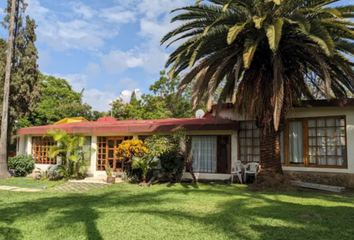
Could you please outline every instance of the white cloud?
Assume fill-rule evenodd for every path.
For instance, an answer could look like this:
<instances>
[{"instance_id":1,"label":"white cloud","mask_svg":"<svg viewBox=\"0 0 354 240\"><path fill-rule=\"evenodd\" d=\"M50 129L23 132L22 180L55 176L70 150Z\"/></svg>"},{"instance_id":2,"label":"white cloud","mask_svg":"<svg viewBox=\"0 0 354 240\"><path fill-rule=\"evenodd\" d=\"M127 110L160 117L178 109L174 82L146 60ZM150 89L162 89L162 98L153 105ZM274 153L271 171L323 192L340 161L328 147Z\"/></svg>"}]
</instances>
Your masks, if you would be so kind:
<instances>
[{"instance_id":1,"label":"white cloud","mask_svg":"<svg viewBox=\"0 0 354 240\"><path fill-rule=\"evenodd\" d=\"M87 85L87 79L88 79L87 75L83 74L69 74L65 75L61 74L47 74L59 78L66 79L72 87L74 91L79 92L81 92Z\"/></svg>"},{"instance_id":2,"label":"white cloud","mask_svg":"<svg viewBox=\"0 0 354 240\"><path fill-rule=\"evenodd\" d=\"M88 104L93 107L92 108L93 110L102 111L108 111L110 107L109 105L110 101L117 98L114 93L115 92L109 91L103 91L96 89L85 89L87 87L87 82L88 76L84 74L69 74L65 75L61 74L45 74L47 75L51 75L58 78L66 79L73 88L73 90L77 92L81 92L84 88L83 98L83 102Z\"/></svg>"},{"instance_id":3,"label":"white cloud","mask_svg":"<svg viewBox=\"0 0 354 240\"><path fill-rule=\"evenodd\" d=\"M84 19L88 19L92 18L95 13L91 8L85 5L81 2L76 2L78 3L72 3L73 11L78 14L78 15L83 17Z\"/></svg>"},{"instance_id":4,"label":"white cloud","mask_svg":"<svg viewBox=\"0 0 354 240\"><path fill-rule=\"evenodd\" d=\"M118 50L116 51L112 51L107 55L102 56L102 62L105 67L106 71L111 74L116 74L124 72L127 68L133 68L143 65L143 60L138 56L134 56L137 55L132 52L134 51L124 52Z\"/></svg>"},{"instance_id":5,"label":"white cloud","mask_svg":"<svg viewBox=\"0 0 354 240\"><path fill-rule=\"evenodd\" d=\"M135 20L135 14L131 11L125 11L122 7L118 6L110 8L102 9L99 16L108 22L117 23L127 23L134 22Z\"/></svg>"},{"instance_id":6,"label":"white cloud","mask_svg":"<svg viewBox=\"0 0 354 240\"><path fill-rule=\"evenodd\" d=\"M89 74L93 76L97 76L100 75L101 71L101 68L99 64L90 62L90 64L89 62L86 68L86 70L88 73Z\"/></svg>"},{"instance_id":7,"label":"white cloud","mask_svg":"<svg viewBox=\"0 0 354 240\"><path fill-rule=\"evenodd\" d=\"M83 97L83 101L91 106L93 110L102 111L108 111L110 108L109 104L112 100L116 98L117 97L113 94L115 93L101 91L96 89L88 89L90 90L85 90Z\"/></svg>"},{"instance_id":8,"label":"white cloud","mask_svg":"<svg viewBox=\"0 0 354 240\"><path fill-rule=\"evenodd\" d=\"M36 31L38 35L38 40L44 42L57 51L62 51L73 48L83 50L88 50L95 51L99 49L103 46L106 39L111 39L118 35L121 24L135 21L135 13L120 7L116 7L93 10L88 6L81 2L68 4L71 8L64 14L67 18L64 18L56 12L42 6L38 0L27 0L28 4L27 13L36 20L38 27Z\"/></svg>"},{"instance_id":9,"label":"white cloud","mask_svg":"<svg viewBox=\"0 0 354 240\"><path fill-rule=\"evenodd\" d=\"M133 90L124 90L120 95L118 99L119 99L124 103L128 103L130 102L133 91L135 91L136 97L139 101L141 98L142 93L140 89L135 89Z\"/></svg>"}]
</instances>

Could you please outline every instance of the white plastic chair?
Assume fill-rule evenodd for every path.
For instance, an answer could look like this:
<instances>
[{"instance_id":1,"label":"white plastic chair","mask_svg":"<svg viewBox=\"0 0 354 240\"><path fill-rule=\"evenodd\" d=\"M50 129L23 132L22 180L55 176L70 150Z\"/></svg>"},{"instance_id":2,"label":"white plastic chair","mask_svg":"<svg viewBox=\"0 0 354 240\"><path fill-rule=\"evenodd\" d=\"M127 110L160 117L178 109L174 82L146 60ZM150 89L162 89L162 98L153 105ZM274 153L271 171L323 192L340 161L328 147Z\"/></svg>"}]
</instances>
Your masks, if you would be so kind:
<instances>
[{"instance_id":1,"label":"white plastic chair","mask_svg":"<svg viewBox=\"0 0 354 240\"><path fill-rule=\"evenodd\" d=\"M251 162L245 165L245 170L243 174L244 176L244 183L246 183L247 175L254 175L256 179L257 178L257 174L259 169L259 164L255 162Z\"/></svg>"},{"instance_id":2,"label":"white plastic chair","mask_svg":"<svg viewBox=\"0 0 354 240\"><path fill-rule=\"evenodd\" d=\"M236 167L235 171L232 171L231 174L231 183L233 183L233 178L236 174L237 175L239 180L242 185L243 183L242 178L243 166L242 162L239 160L238 159L236 163Z\"/></svg>"}]
</instances>

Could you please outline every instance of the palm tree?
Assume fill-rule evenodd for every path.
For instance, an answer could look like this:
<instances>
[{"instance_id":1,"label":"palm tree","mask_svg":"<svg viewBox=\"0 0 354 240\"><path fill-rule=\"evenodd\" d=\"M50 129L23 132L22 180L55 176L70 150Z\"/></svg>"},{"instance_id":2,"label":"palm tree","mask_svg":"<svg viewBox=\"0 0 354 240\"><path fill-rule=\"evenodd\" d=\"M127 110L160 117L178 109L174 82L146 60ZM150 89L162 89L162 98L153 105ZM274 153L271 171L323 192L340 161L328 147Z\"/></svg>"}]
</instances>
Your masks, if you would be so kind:
<instances>
[{"instance_id":1,"label":"palm tree","mask_svg":"<svg viewBox=\"0 0 354 240\"><path fill-rule=\"evenodd\" d=\"M142 175L143 180L142 184L145 185L146 183L146 177L149 170L160 165L160 161L155 158L150 159L148 156L140 157L133 156L132 167L134 169L141 169L143 174Z\"/></svg>"},{"instance_id":2,"label":"palm tree","mask_svg":"<svg viewBox=\"0 0 354 240\"><path fill-rule=\"evenodd\" d=\"M50 147L48 154L50 158L61 157L61 164L58 169L63 177L67 179L72 178L80 179L85 177L86 173L86 168L88 165L88 155L95 150L91 149L84 149L84 146L86 139L84 136L77 134L70 134L60 129L53 129L46 132L45 137L49 137L53 138L57 145Z\"/></svg>"},{"instance_id":3,"label":"palm tree","mask_svg":"<svg viewBox=\"0 0 354 240\"><path fill-rule=\"evenodd\" d=\"M206 95L208 108L211 107L212 98L221 81L226 80L218 101L219 106L217 114L220 110L220 104L229 99L234 103L235 112L255 120L257 125L261 130L261 164L262 170L260 176L282 174L280 154L280 133L283 129L287 112L294 104L302 99L314 99L309 86L319 89L328 98L332 95L338 98L347 97L347 91L354 92L354 73L352 68L354 64L346 55L354 55L354 24L350 19L354 17L354 6L327 6L339 0L294 0L290 1L272 0L209 0L206 5L200 0L194 5L177 9L171 12L179 12L171 22L181 21L185 23L165 35L160 44L170 41L168 46L176 41L184 41L169 56L166 67L172 65L169 74L173 78L189 67L191 68L182 80L179 87L181 93L194 78L192 102L195 107ZM321 88L307 76L313 74L325 86Z\"/></svg>"}]
</instances>

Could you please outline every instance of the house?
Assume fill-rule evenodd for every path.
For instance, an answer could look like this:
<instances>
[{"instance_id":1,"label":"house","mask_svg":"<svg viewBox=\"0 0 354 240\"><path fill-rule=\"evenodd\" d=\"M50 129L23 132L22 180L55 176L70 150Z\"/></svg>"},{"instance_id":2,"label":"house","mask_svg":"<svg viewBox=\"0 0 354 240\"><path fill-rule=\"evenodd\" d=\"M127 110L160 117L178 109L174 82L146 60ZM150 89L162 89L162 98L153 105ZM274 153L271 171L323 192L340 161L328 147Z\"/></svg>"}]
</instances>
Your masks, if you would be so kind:
<instances>
[{"instance_id":1,"label":"house","mask_svg":"<svg viewBox=\"0 0 354 240\"><path fill-rule=\"evenodd\" d=\"M18 141L17 154L29 153L34 156L37 167L44 169L51 164L57 164L56 159L47 158L46 150L42 151L44 146L55 145L54 141L43 137L46 131L53 128L59 128L71 133L84 134L87 138L87 145L97 150L91 156L89 173L94 176L105 175L105 165L109 164L118 174L122 174L124 167L114 154L117 147L123 140L131 138L145 139L154 134L169 134L182 126L187 130L187 134L191 136L196 177L200 179L221 180L229 179L231 171L236 166L236 160L240 160L244 163L260 161L260 132L253 121L235 114L231 104L223 104L220 116L216 117L216 106L202 118L186 119L138 120L119 121L111 117L104 117L94 122L79 122L24 128L20 129L17 133ZM281 133L281 152L283 169L285 173L295 179L346 186L354 186L354 148L349 146L354 145L354 99L333 99L329 101L325 100L303 101L299 106L295 106L288 112L285 130ZM184 178L190 178L190 173L185 173Z\"/></svg>"}]
</instances>

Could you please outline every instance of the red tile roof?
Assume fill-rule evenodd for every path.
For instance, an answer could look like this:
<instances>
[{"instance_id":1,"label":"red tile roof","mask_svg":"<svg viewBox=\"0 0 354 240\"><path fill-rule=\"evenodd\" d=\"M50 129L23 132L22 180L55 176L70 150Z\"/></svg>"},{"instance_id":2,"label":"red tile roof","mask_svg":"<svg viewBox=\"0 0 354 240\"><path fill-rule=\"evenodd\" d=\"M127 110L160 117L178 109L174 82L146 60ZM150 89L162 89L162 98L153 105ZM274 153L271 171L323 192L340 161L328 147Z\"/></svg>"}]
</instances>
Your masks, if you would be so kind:
<instances>
[{"instance_id":1,"label":"red tile roof","mask_svg":"<svg viewBox=\"0 0 354 240\"><path fill-rule=\"evenodd\" d=\"M88 134L99 133L141 133L164 132L168 132L176 130L183 127L188 131L213 130L238 130L239 124L235 121L219 118L215 119L214 117L205 118L177 119L142 120L132 120L116 121L114 118L106 117L105 118L101 118L97 121L72 123L57 125L51 125L23 128L17 131L17 135L36 135L38 134L43 135L49 130L54 128L57 129L62 129L70 133Z\"/></svg>"}]
</instances>

